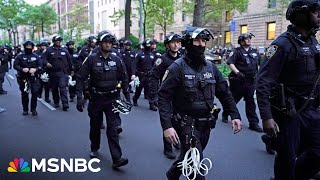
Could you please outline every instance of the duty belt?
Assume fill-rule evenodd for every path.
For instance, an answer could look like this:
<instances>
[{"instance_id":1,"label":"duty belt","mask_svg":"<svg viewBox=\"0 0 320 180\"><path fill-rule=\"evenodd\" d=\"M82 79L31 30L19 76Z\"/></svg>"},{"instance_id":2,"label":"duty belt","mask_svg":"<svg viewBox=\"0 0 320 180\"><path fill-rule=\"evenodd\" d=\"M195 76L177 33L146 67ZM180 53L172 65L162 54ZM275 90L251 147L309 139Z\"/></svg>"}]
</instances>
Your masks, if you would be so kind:
<instances>
[{"instance_id":1,"label":"duty belt","mask_svg":"<svg viewBox=\"0 0 320 180\"><path fill-rule=\"evenodd\" d=\"M116 89L109 91L101 91L95 90L97 89L93 87L92 89L92 93L102 95L108 95L113 94L118 92L118 90Z\"/></svg>"}]
</instances>

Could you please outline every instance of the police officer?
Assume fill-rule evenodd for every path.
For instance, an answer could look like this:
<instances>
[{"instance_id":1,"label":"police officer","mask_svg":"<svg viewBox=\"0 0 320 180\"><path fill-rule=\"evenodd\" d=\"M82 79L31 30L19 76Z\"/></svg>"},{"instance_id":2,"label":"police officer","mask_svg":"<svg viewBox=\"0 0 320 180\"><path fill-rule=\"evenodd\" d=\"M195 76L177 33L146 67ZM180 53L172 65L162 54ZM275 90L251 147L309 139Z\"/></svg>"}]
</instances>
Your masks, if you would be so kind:
<instances>
[{"instance_id":1,"label":"police officer","mask_svg":"<svg viewBox=\"0 0 320 180\"><path fill-rule=\"evenodd\" d=\"M127 71L128 77L131 77L133 73L132 74L134 64L136 63L135 60L136 53L132 48L132 42L130 40L126 40L123 45L124 45L124 47L122 51L122 55L123 61L126 67ZM129 86L129 90L130 94L132 92L131 87L132 86Z\"/></svg>"},{"instance_id":2,"label":"police officer","mask_svg":"<svg viewBox=\"0 0 320 180\"><path fill-rule=\"evenodd\" d=\"M32 41L28 40L23 44L24 50L24 52L19 54L15 59L14 64L14 69L17 70L17 79L21 93L22 99L23 111L23 115L28 115L29 105L29 92L31 89L31 107L30 109L33 116L35 116L38 114L36 110L37 104L37 99L39 91L40 85L38 73L42 68L42 64L40 59L39 56L33 53L33 49L35 45Z\"/></svg>"},{"instance_id":3,"label":"police officer","mask_svg":"<svg viewBox=\"0 0 320 180\"><path fill-rule=\"evenodd\" d=\"M134 66L133 74L135 74L130 78L133 79L137 76L138 76L140 81L140 85L136 88L135 94L133 97L133 104L134 106L138 106L138 105L137 101L141 94L142 89L144 88L144 92L147 98L148 96L149 98L149 77L151 73L151 70L154 64L155 59L155 55L152 52L151 46L152 42L152 40L148 38L144 40L143 44L144 48L142 52L138 53L136 56L136 63ZM154 104L149 101L149 109L152 110L156 110L156 108Z\"/></svg>"},{"instance_id":4,"label":"police officer","mask_svg":"<svg viewBox=\"0 0 320 180\"><path fill-rule=\"evenodd\" d=\"M96 43L97 41L95 36L89 36L87 40L87 45L86 45L80 50L78 59L82 62L84 61L87 56L88 58L88 56L95 47L96 47Z\"/></svg>"},{"instance_id":5,"label":"police officer","mask_svg":"<svg viewBox=\"0 0 320 180\"><path fill-rule=\"evenodd\" d=\"M6 92L3 88L3 85L4 81L5 73L8 72L8 65L9 57L8 53L5 48L5 46L1 46L0 51L0 95L7 94L7 90Z\"/></svg>"},{"instance_id":6,"label":"police officer","mask_svg":"<svg viewBox=\"0 0 320 180\"><path fill-rule=\"evenodd\" d=\"M200 152L201 158L203 158L202 153L208 142L211 130L215 125L215 120L212 115L214 96L218 97L224 108L231 115L233 128L235 134L241 130L241 125L240 116L228 87L227 83L215 65L209 61L205 60L204 52L207 41L212 37L212 33L208 30L204 28L188 27L182 39L182 45L186 47L186 56L180 58L170 65L164 74L162 84L158 93L159 99L159 109L161 125L163 129L164 136L169 143L176 144L181 143L181 148L180 155L166 174L169 180L178 180L181 174L181 171L177 164L182 161L189 148L195 146ZM179 122L181 130L177 133L172 124L172 111L175 115L174 116ZM197 177L197 179L205 179L202 177Z\"/></svg>"},{"instance_id":7,"label":"police officer","mask_svg":"<svg viewBox=\"0 0 320 180\"><path fill-rule=\"evenodd\" d=\"M287 31L280 35L269 47L266 53L266 62L261 68L257 77L257 98L264 130L276 143L276 148L277 153L274 167L275 179L300 180L308 180L320 170L320 120L319 98L320 94L319 69L320 46L316 39L315 32L320 26L320 4L319 0L295 0L290 3L286 12L286 17L292 24L288 26Z\"/></svg>"},{"instance_id":8,"label":"police officer","mask_svg":"<svg viewBox=\"0 0 320 180\"><path fill-rule=\"evenodd\" d=\"M59 36L55 36L52 38L53 46L48 47L45 53L44 52L44 57L48 63L49 63L53 66L52 67L49 74L50 78L50 83L52 87L52 93L55 106L55 107L59 107L59 104L60 98L63 106L63 111L67 111L69 109L67 92L68 78L69 75L73 74L73 71L71 59L70 55L67 49L61 47L61 42L63 39ZM59 91L60 93L60 97L59 96Z\"/></svg>"},{"instance_id":9,"label":"police officer","mask_svg":"<svg viewBox=\"0 0 320 180\"><path fill-rule=\"evenodd\" d=\"M81 66L81 62L78 57L78 53L76 51L74 47L74 43L75 44L73 40L69 40L66 44L67 49L71 57L71 61L74 69L74 73L72 77L71 75L72 81L75 81L76 79L77 74ZM73 102L76 94L76 86L69 85L69 88L70 102ZM75 66L77 66L77 71L75 70Z\"/></svg>"},{"instance_id":10,"label":"police officer","mask_svg":"<svg viewBox=\"0 0 320 180\"><path fill-rule=\"evenodd\" d=\"M45 52L47 47L48 47L48 43L45 41L41 41L39 44L39 48L36 52L35 50L35 54L37 54L41 60L42 66L43 67L40 73L40 74L47 73L47 68L51 66L50 65L43 57L43 56ZM41 98L43 90L44 87L45 91L45 101L49 103L52 101L49 99L50 85L48 81L44 82L45 81L40 80L40 87L39 94L39 98Z\"/></svg>"},{"instance_id":11,"label":"police officer","mask_svg":"<svg viewBox=\"0 0 320 180\"><path fill-rule=\"evenodd\" d=\"M124 48L126 40L123 36L122 38L119 39L119 48L121 53L123 51L125 47Z\"/></svg>"},{"instance_id":12,"label":"police officer","mask_svg":"<svg viewBox=\"0 0 320 180\"><path fill-rule=\"evenodd\" d=\"M180 54L178 50L181 48L181 36L177 34L173 33L168 35L167 35L164 41L164 44L167 50L161 57L157 59L151 73L150 78L150 100L153 104L157 102L157 95L159 88L160 83L163 76L167 68L176 60L180 58ZM176 157L175 156L172 149L172 145L168 142L166 141L164 137L163 136L164 149L163 153L164 153L166 157L170 159L174 159ZM175 147L179 149L179 146L175 146ZM179 127L175 127L176 130Z\"/></svg>"},{"instance_id":13,"label":"police officer","mask_svg":"<svg viewBox=\"0 0 320 180\"><path fill-rule=\"evenodd\" d=\"M78 111L83 112L83 101L82 99L83 83L90 75L90 82L89 86L90 90L90 96L89 105L91 109L89 114L90 118L90 130L91 150L90 157L94 158L98 156L98 151L100 147L100 128L101 124L99 115L102 111L105 113L107 121L107 134L109 147L113 162L112 168L116 168L128 164L128 159L122 157L122 153L119 141L119 136L117 132L118 120L120 118L118 113L112 111L113 107L112 105L120 95L120 84L127 101L130 101L130 95L128 92L128 80L125 67L121 62L120 58L111 53L112 44L116 37L109 33L104 33L99 39L100 52L91 54L81 67L77 82L77 100L78 98L77 107Z\"/></svg>"},{"instance_id":14,"label":"police officer","mask_svg":"<svg viewBox=\"0 0 320 180\"><path fill-rule=\"evenodd\" d=\"M256 113L256 105L254 101L255 82L255 78L258 70L259 61L258 56L255 49L251 48L251 39L253 35L250 33L245 34L241 34L238 39L238 43L240 47L234 49L233 53L229 55L227 63L232 71L229 76L230 88L231 91L236 103L238 103L243 97L245 101L245 107L246 113L249 123L249 129L259 132L263 132L262 128L258 125L259 123L259 119ZM222 117L222 121L226 123L228 122L228 114L225 112L223 112Z\"/></svg>"}]
</instances>

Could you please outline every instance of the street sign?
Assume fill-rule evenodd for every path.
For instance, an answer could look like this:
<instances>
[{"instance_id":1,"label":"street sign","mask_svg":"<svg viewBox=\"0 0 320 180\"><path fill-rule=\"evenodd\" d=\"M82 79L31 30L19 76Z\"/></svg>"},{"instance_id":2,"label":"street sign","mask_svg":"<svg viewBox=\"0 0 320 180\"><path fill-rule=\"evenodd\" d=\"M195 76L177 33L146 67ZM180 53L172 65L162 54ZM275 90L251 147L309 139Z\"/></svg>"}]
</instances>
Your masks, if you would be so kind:
<instances>
[{"instance_id":1,"label":"street sign","mask_svg":"<svg viewBox=\"0 0 320 180\"><path fill-rule=\"evenodd\" d=\"M230 32L235 32L236 30L236 22L233 20L231 20L230 23Z\"/></svg>"}]
</instances>

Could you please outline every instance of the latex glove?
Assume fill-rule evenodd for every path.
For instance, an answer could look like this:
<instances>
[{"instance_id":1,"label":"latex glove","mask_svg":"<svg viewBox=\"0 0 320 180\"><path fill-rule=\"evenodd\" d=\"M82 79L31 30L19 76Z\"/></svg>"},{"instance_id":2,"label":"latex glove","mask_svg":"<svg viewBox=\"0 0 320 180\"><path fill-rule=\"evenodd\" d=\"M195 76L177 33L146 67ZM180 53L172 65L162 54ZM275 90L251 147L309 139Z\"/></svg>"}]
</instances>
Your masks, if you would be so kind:
<instances>
[{"instance_id":1,"label":"latex glove","mask_svg":"<svg viewBox=\"0 0 320 180\"><path fill-rule=\"evenodd\" d=\"M234 134L235 134L241 131L242 127L242 123L241 123L240 119L234 119L230 122L232 122L232 128L234 132Z\"/></svg>"}]
</instances>

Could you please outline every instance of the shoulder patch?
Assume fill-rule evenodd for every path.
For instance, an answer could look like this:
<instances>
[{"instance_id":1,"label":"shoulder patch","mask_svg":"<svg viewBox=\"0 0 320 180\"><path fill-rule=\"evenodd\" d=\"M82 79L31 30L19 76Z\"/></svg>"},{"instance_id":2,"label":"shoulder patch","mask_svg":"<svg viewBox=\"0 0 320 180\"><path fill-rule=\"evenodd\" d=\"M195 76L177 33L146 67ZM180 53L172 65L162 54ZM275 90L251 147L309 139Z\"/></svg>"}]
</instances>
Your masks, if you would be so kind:
<instances>
[{"instance_id":1,"label":"shoulder patch","mask_svg":"<svg viewBox=\"0 0 320 180\"><path fill-rule=\"evenodd\" d=\"M158 58L155 63L156 66L158 66L164 61L160 58Z\"/></svg>"},{"instance_id":2,"label":"shoulder patch","mask_svg":"<svg viewBox=\"0 0 320 180\"><path fill-rule=\"evenodd\" d=\"M234 53L232 52L234 51L230 52L229 57L233 56Z\"/></svg>"},{"instance_id":3,"label":"shoulder patch","mask_svg":"<svg viewBox=\"0 0 320 180\"><path fill-rule=\"evenodd\" d=\"M278 46L274 45L270 46L269 46L266 53L266 57L269 59L271 59L277 51L278 50Z\"/></svg>"},{"instance_id":4,"label":"shoulder patch","mask_svg":"<svg viewBox=\"0 0 320 180\"><path fill-rule=\"evenodd\" d=\"M169 73L169 70L166 70L162 79L162 82L166 79Z\"/></svg>"}]
</instances>

